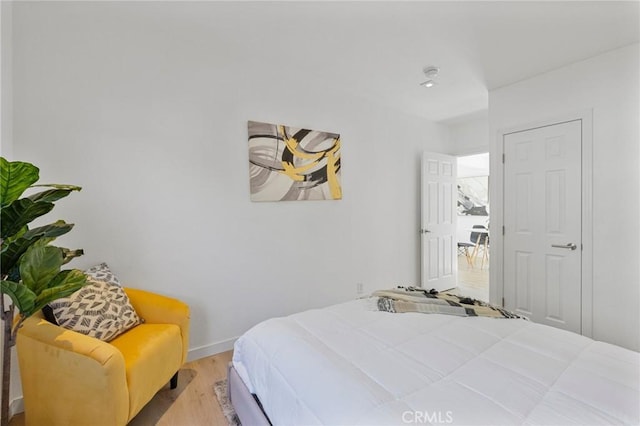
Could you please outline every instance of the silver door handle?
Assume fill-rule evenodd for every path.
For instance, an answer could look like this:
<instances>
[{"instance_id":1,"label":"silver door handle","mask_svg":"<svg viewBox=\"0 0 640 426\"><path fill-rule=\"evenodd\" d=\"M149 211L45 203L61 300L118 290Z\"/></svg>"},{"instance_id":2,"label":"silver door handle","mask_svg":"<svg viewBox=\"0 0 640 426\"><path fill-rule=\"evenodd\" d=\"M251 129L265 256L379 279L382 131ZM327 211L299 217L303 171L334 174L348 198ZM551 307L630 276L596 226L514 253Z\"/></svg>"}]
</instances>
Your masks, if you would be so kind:
<instances>
[{"instance_id":1,"label":"silver door handle","mask_svg":"<svg viewBox=\"0 0 640 426\"><path fill-rule=\"evenodd\" d=\"M426 229L421 229L421 233L423 234L428 233L432 232Z\"/></svg>"},{"instance_id":2,"label":"silver door handle","mask_svg":"<svg viewBox=\"0 0 640 426\"><path fill-rule=\"evenodd\" d=\"M551 246L555 248L561 248L565 249L576 250L577 249L577 245L573 243L568 243L564 245L552 244Z\"/></svg>"}]
</instances>

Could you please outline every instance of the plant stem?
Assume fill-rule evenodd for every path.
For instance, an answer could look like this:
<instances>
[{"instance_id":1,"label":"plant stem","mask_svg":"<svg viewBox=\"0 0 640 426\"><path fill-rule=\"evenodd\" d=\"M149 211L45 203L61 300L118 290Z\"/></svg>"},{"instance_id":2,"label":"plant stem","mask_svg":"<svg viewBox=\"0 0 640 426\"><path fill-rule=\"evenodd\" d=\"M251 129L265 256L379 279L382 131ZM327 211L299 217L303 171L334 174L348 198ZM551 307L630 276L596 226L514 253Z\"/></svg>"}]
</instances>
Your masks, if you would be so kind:
<instances>
[{"instance_id":1,"label":"plant stem","mask_svg":"<svg viewBox=\"0 0 640 426\"><path fill-rule=\"evenodd\" d=\"M14 346L15 342L12 331L12 323L14 311L14 304L10 302L8 309L5 310L4 296L3 293L0 297L0 307L2 311L2 319L4 323L3 344L2 380L2 396L0 418L0 426L7 426L9 422L9 399L11 372L11 348Z\"/></svg>"}]
</instances>

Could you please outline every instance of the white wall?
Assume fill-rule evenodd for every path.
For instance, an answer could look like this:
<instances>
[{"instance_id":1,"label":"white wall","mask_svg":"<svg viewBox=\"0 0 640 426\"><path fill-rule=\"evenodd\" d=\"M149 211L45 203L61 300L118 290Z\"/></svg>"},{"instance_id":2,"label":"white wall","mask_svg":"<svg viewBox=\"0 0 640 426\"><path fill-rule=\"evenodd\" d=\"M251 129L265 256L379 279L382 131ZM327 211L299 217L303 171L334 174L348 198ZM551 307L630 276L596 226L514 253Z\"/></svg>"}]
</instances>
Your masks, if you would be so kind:
<instances>
[{"instance_id":1,"label":"white wall","mask_svg":"<svg viewBox=\"0 0 640 426\"><path fill-rule=\"evenodd\" d=\"M1 83L0 92L0 153L6 157L12 155L12 54L12 2L1 1L0 4L0 39L1 43L0 72L0 79Z\"/></svg>"},{"instance_id":2,"label":"white wall","mask_svg":"<svg viewBox=\"0 0 640 426\"><path fill-rule=\"evenodd\" d=\"M593 338L640 350L640 290L639 197L640 176L639 155L640 125L640 73L639 44L620 49L490 92L489 99L489 117L494 144L491 151L493 165L498 149L497 134L499 130L588 109L593 111L593 314Z\"/></svg>"},{"instance_id":3,"label":"white wall","mask_svg":"<svg viewBox=\"0 0 640 426\"><path fill-rule=\"evenodd\" d=\"M488 111L484 110L466 116L442 122L447 125L450 131L450 147L449 152L454 155L468 155L489 152L490 148Z\"/></svg>"},{"instance_id":4,"label":"white wall","mask_svg":"<svg viewBox=\"0 0 640 426\"><path fill-rule=\"evenodd\" d=\"M366 292L400 283L419 283L419 167L422 150L442 151L448 135L446 127L401 114L339 92L260 57L252 61L250 52L233 50L212 30L152 23L156 3L141 2L134 5L74 2L53 4L28 2L14 4L14 157L40 165L43 181L78 184L84 189L59 203L53 214L77 225L61 243L85 249L86 255L73 264L81 268L106 260L125 283L181 298L192 307L191 358L230 348L233 339L263 319L342 301L356 296L356 283L362 282ZM253 203L249 199L247 119L339 132L343 138L342 201ZM125 13L129 6L139 14Z\"/></svg>"}]
</instances>

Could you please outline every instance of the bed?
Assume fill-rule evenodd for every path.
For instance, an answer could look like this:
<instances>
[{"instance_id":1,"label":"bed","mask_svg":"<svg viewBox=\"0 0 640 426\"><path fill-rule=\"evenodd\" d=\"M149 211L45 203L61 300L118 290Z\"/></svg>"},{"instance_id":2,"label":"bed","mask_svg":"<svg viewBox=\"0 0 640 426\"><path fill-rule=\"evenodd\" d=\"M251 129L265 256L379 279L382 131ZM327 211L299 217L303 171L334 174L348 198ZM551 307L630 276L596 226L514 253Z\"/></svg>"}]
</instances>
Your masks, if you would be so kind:
<instances>
[{"instance_id":1,"label":"bed","mask_svg":"<svg viewBox=\"0 0 640 426\"><path fill-rule=\"evenodd\" d=\"M640 353L525 320L415 313L392 313L378 311L376 296L265 321L255 326L237 340L229 370L230 399L244 425L383 425L426 424L545 425L640 424Z\"/></svg>"}]
</instances>

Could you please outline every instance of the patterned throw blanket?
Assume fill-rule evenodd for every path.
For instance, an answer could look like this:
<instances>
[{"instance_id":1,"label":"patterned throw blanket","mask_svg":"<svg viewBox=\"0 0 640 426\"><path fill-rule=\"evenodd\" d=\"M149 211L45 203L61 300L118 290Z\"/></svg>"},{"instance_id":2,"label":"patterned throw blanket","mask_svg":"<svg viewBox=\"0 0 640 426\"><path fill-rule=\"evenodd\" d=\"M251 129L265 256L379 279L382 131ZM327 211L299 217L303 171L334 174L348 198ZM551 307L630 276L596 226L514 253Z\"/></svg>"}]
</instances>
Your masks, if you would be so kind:
<instances>
[{"instance_id":1,"label":"patterned throw blanket","mask_svg":"<svg viewBox=\"0 0 640 426\"><path fill-rule=\"evenodd\" d=\"M440 293L434 290L428 290L412 287L399 287L396 289L375 291L372 295L378 297L378 310L395 313L411 312L444 314L460 316L481 316L499 318L511 318L528 319L504 309L478 300L446 293Z\"/></svg>"}]
</instances>

